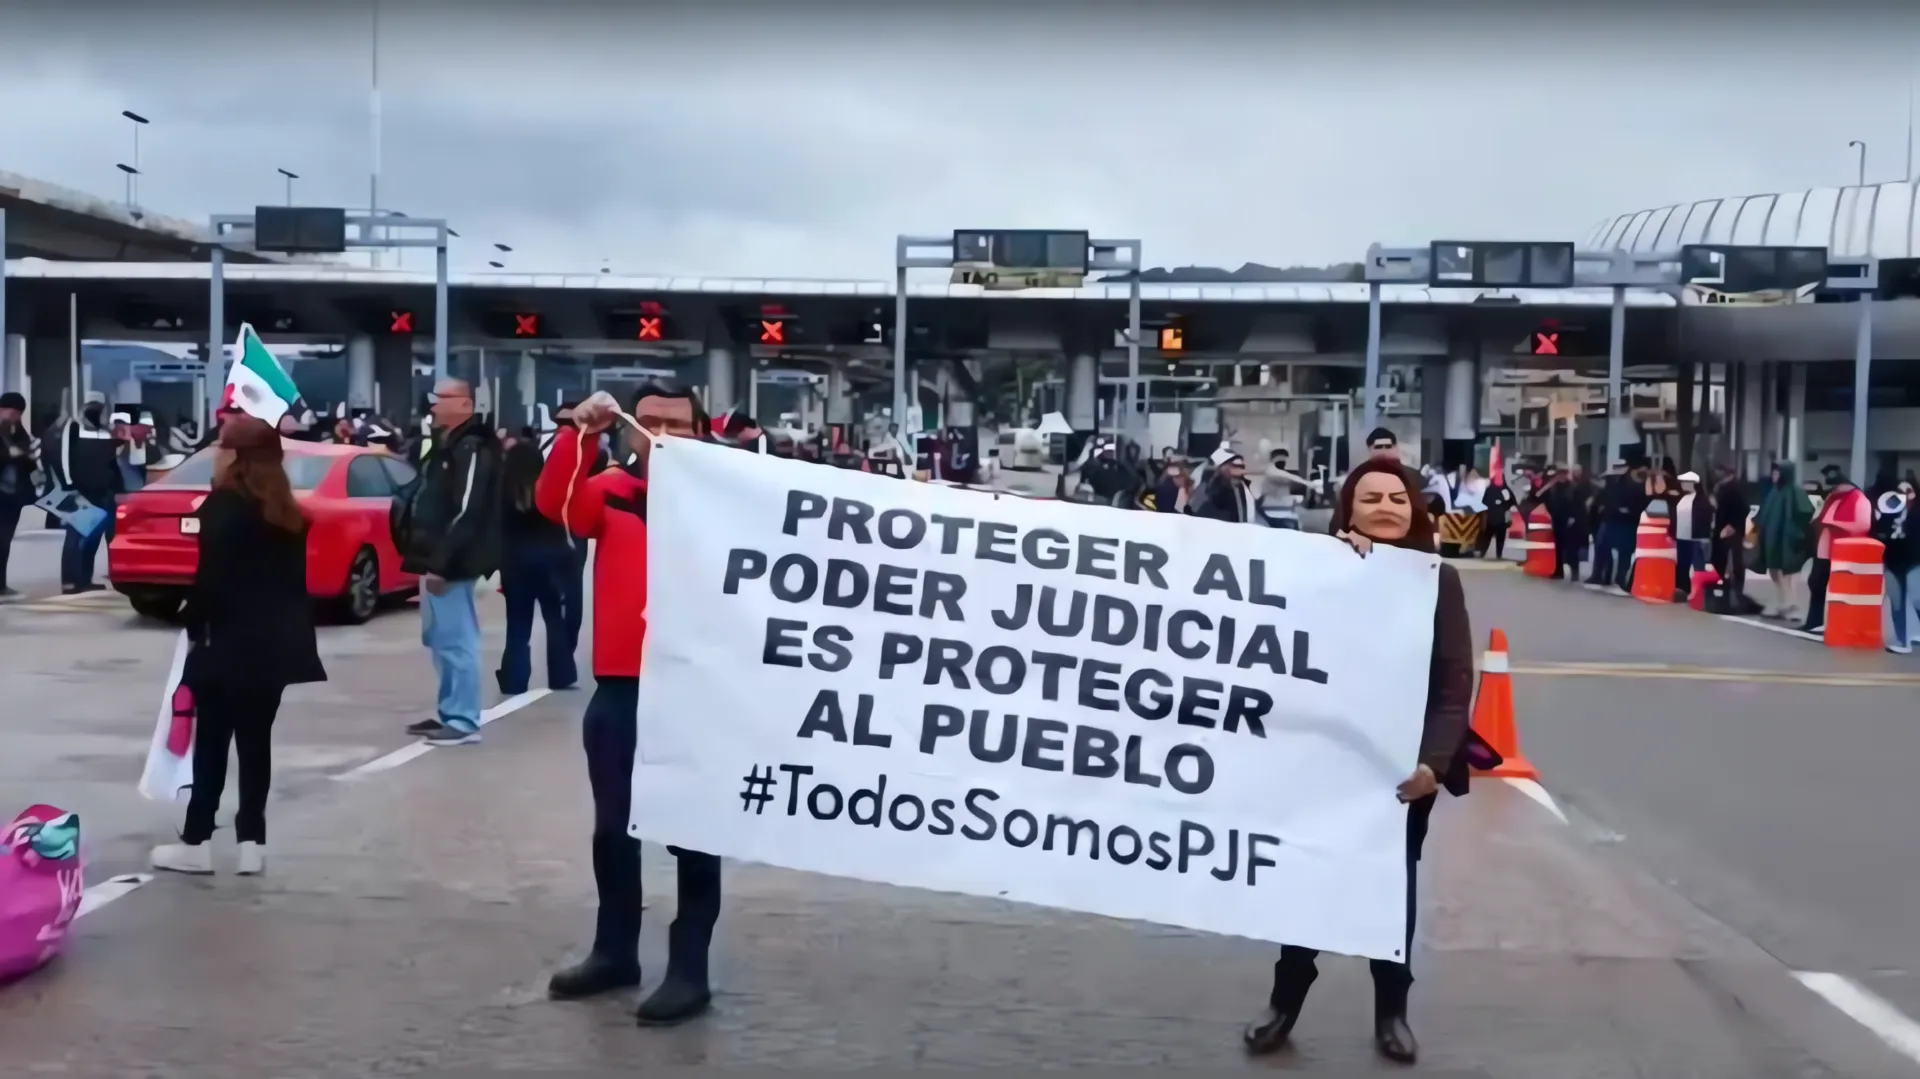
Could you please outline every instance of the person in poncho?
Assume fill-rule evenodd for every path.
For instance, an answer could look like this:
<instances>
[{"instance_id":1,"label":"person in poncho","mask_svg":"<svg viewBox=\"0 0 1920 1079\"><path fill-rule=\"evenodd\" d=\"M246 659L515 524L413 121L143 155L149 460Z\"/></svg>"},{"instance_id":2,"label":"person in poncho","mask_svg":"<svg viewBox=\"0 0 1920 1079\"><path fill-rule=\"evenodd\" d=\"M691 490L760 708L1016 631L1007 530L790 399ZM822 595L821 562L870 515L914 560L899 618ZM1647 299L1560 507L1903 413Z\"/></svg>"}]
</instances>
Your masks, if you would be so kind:
<instances>
[{"instance_id":1,"label":"person in poncho","mask_svg":"<svg viewBox=\"0 0 1920 1079\"><path fill-rule=\"evenodd\" d=\"M1814 509L1812 502L1798 481L1793 462L1780 462L1772 468L1769 487L1758 516L1758 568L1765 572L1773 586L1773 596L1761 614L1768 618L1800 620L1805 616L1804 597L1805 580L1802 573L1811 557L1809 542Z\"/></svg>"}]
</instances>

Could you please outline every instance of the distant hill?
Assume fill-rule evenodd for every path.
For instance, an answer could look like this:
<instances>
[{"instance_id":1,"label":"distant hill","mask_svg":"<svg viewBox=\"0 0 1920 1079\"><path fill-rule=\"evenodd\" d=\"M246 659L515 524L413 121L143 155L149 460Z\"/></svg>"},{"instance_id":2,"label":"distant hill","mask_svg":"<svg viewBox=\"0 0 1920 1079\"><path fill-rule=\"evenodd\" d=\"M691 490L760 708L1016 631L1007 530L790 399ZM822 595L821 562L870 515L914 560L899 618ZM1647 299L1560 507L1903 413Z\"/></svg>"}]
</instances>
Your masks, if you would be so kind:
<instances>
[{"instance_id":1,"label":"distant hill","mask_svg":"<svg viewBox=\"0 0 1920 1079\"><path fill-rule=\"evenodd\" d=\"M1214 267L1149 268L1138 274L1141 283L1314 282L1359 282L1364 280L1364 267L1358 263L1342 263L1324 267L1297 266L1275 267L1254 263L1247 263L1232 271ZM1097 279L1103 282L1127 282L1135 276L1131 273L1121 272L1106 275Z\"/></svg>"}]
</instances>

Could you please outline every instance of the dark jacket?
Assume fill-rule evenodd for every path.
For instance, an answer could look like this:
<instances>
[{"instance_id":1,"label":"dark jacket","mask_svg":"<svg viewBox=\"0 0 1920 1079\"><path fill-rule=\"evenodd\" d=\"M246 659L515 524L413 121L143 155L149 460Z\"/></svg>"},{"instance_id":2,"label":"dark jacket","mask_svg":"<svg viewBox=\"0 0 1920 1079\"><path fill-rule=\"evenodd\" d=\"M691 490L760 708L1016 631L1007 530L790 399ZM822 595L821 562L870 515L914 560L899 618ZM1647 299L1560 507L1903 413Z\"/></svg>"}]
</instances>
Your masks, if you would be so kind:
<instances>
[{"instance_id":1,"label":"dark jacket","mask_svg":"<svg viewBox=\"0 0 1920 1079\"><path fill-rule=\"evenodd\" d=\"M1882 513L1876 504L1874 521L1870 535L1884 544L1884 566L1886 573L1903 575L1913 569L1920 557L1920 530L1911 503L1894 514ZM1916 598L1911 596L1908 602L1914 602Z\"/></svg>"},{"instance_id":2,"label":"dark jacket","mask_svg":"<svg viewBox=\"0 0 1920 1079\"><path fill-rule=\"evenodd\" d=\"M1466 773L1462 751L1470 724L1473 704L1475 657L1471 623L1461 581L1457 569L1444 563L1440 567L1428 695L1419 762L1426 765L1457 794L1464 790Z\"/></svg>"},{"instance_id":3,"label":"dark jacket","mask_svg":"<svg viewBox=\"0 0 1920 1079\"><path fill-rule=\"evenodd\" d=\"M477 416L437 438L420 464L418 478L394 502L390 520L395 545L401 551L403 568L412 573L431 574L450 580L475 580L499 569L502 520L499 490L501 451L495 432Z\"/></svg>"},{"instance_id":4,"label":"dark jacket","mask_svg":"<svg viewBox=\"0 0 1920 1079\"><path fill-rule=\"evenodd\" d=\"M1618 526L1635 527L1648 502L1643 481L1637 480L1629 475L1611 475L1605 478L1599 497L1600 505L1600 524L1610 523Z\"/></svg>"},{"instance_id":5,"label":"dark jacket","mask_svg":"<svg viewBox=\"0 0 1920 1079\"><path fill-rule=\"evenodd\" d=\"M9 429L0 430L0 507L28 505L37 498L32 476L37 467L33 450L34 441L23 424Z\"/></svg>"},{"instance_id":6,"label":"dark jacket","mask_svg":"<svg viewBox=\"0 0 1920 1079\"><path fill-rule=\"evenodd\" d=\"M212 683L250 689L271 689L326 680L326 672L318 655L311 598L307 589L306 532L289 533L266 522L257 503L231 490L215 489L194 513L201 523L198 564L182 618L194 643L187 673L189 683L199 689Z\"/></svg>"},{"instance_id":7,"label":"dark jacket","mask_svg":"<svg viewBox=\"0 0 1920 1079\"><path fill-rule=\"evenodd\" d=\"M1242 481L1228 480L1216 473L1190 500L1186 514L1233 523L1248 523L1251 519L1253 495L1250 487Z\"/></svg>"},{"instance_id":8,"label":"dark jacket","mask_svg":"<svg viewBox=\"0 0 1920 1079\"><path fill-rule=\"evenodd\" d=\"M42 439L43 462L63 485L78 492L97 505L105 507L125 488L117 457L118 443L111 429L82 419L65 421L52 427Z\"/></svg>"},{"instance_id":9,"label":"dark jacket","mask_svg":"<svg viewBox=\"0 0 1920 1079\"><path fill-rule=\"evenodd\" d=\"M1715 509L1713 523L1712 538L1718 541L1723 529L1732 528L1733 534L1729 542L1738 545L1743 544L1750 506L1744 483L1737 477L1725 479L1715 487L1713 496Z\"/></svg>"}]
</instances>

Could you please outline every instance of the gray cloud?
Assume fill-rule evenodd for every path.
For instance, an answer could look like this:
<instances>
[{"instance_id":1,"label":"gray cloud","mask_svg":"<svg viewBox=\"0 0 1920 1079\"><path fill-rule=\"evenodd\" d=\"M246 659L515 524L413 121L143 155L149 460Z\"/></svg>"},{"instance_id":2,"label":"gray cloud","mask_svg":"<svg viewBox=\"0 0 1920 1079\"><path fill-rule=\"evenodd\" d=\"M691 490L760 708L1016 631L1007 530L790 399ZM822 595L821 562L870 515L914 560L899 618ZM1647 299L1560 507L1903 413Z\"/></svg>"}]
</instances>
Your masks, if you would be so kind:
<instances>
[{"instance_id":1,"label":"gray cloud","mask_svg":"<svg viewBox=\"0 0 1920 1079\"><path fill-rule=\"evenodd\" d=\"M1693 197L1851 182L1853 138L1870 142L1870 179L1896 179L1904 164L1908 81L1920 51L1920 17L1884 5L1830 6L1797 21L1764 11L1610 10L1606 15L1482 5L1349 4L1337 15L1310 8L934 5L906 17L877 5L430 5L388 0L382 16L383 205L451 219L469 240L455 261L476 266L493 240L514 245L514 269L590 270L605 258L623 272L885 277L894 234L987 225L1076 227L1144 239L1152 263L1314 263L1356 258L1369 242L1418 243L1441 237L1573 237L1606 213ZM0 3L0 37L26 66L0 67L0 166L111 196L132 147L124 107L152 117L141 144L142 202L163 213L195 217L281 198L277 167L300 172L300 201L364 206L370 165L368 8Z\"/></svg>"}]
</instances>

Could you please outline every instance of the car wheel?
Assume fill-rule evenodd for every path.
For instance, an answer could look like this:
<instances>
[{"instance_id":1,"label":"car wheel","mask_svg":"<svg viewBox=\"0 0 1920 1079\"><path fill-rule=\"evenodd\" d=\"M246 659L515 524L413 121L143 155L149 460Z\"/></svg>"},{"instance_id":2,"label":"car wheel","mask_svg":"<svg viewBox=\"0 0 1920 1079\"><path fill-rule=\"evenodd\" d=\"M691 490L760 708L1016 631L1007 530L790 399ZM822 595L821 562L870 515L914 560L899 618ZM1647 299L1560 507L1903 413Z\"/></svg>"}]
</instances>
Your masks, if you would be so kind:
<instances>
[{"instance_id":1,"label":"car wheel","mask_svg":"<svg viewBox=\"0 0 1920 1079\"><path fill-rule=\"evenodd\" d=\"M363 548L356 556L350 568L342 601L343 615L350 624L362 624L372 618L378 608L380 598L380 569L377 555L372 548Z\"/></svg>"},{"instance_id":2,"label":"car wheel","mask_svg":"<svg viewBox=\"0 0 1920 1079\"><path fill-rule=\"evenodd\" d=\"M147 593L128 596L130 604L136 614L144 618L168 624L178 624L181 618L184 601L180 595L169 593Z\"/></svg>"}]
</instances>

